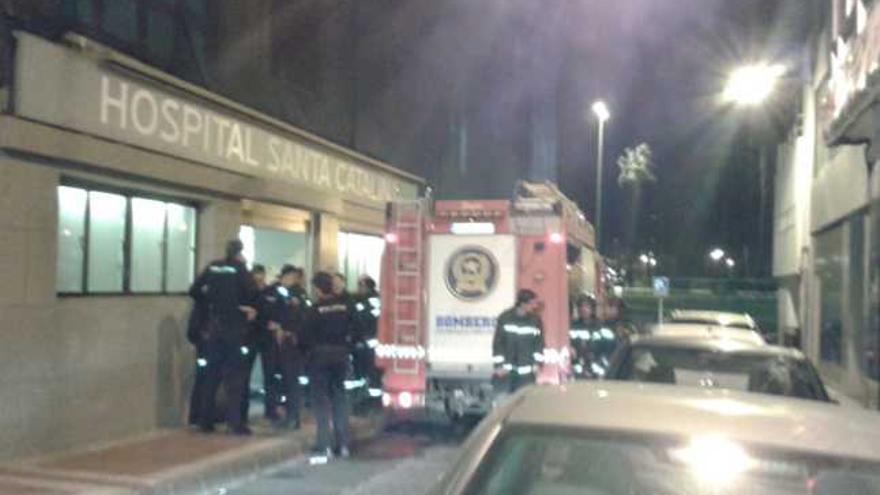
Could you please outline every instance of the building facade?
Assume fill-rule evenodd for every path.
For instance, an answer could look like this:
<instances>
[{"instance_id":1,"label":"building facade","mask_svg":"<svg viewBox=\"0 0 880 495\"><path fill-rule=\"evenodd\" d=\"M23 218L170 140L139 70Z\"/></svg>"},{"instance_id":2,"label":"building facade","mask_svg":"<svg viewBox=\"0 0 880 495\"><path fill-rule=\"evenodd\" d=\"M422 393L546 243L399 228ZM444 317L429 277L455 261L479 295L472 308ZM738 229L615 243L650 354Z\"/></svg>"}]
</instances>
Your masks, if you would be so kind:
<instances>
[{"instance_id":1,"label":"building facade","mask_svg":"<svg viewBox=\"0 0 880 495\"><path fill-rule=\"evenodd\" d=\"M55 26L22 7L0 25L2 112L0 116L0 273L6 282L0 293L0 376L4 376L0 406L0 459L34 456L111 441L182 423L194 357L183 333L189 305L185 292L198 271L210 260L220 256L227 239L242 238L249 260L264 263L272 272L287 262L308 268L349 269L352 275L372 270L371 260L381 254L386 201L418 197L422 179L305 131L213 91L174 69L174 50L194 44L177 40L176 17L158 15L166 10L115 11L108 5L171 5L174 16L192 2L45 2L49 9L77 7L76 15L89 15L115 29L126 25L137 32L138 43L147 43L151 30L168 20L169 65L146 63L136 46L113 42L113 48L80 30Z\"/></svg>"},{"instance_id":2,"label":"building facade","mask_svg":"<svg viewBox=\"0 0 880 495\"><path fill-rule=\"evenodd\" d=\"M802 348L818 364L823 377L835 388L865 404L877 407L880 375L880 239L880 175L876 166L880 144L880 4L875 1L823 1L814 2L814 24L803 52L800 107L801 118L779 150L776 184L774 230L774 275L780 283L779 319L790 334L799 331Z\"/></svg>"}]
</instances>

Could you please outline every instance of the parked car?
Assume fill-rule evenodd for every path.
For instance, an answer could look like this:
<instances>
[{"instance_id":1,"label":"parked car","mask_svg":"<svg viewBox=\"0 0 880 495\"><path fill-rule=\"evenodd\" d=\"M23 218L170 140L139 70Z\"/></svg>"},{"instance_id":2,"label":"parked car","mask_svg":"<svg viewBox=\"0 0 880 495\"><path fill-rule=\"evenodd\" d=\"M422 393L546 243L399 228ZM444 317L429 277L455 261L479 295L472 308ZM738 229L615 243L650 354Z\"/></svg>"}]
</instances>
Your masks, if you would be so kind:
<instances>
[{"instance_id":1,"label":"parked car","mask_svg":"<svg viewBox=\"0 0 880 495\"><path fill-rule=\"evenodd\" d=\"M720 339L741 341L757 345L764 345L766 342L763 336L755 330L704 323L687 323L665 322L661 324L649 326L646 333L650 335L667 337L690 338L699 338L716 340Z\"/></svg>"},{"instance_id":2,"label":"parked car","mask_svg":"<svg viewBox=\"0 0 880 495\"><path fill-rule=\"evenodd\" d=\"M518 393L484 420L465 443L458 458L432 491L433 495L608 494L811 494L853 494L880 495L880 417L871 412L844 409L821 403L729 391L618 382L581 382L561 387L531 387Z\"/></svg>"},{"instance_id":3,"label":"parked car","mask_svg":"<svg viewBox=\"0 0 880 495\"><path fill-rule=\"evenodd\" d=\"M749 340L655 335L635 338L618 348L605 375L605 379L720 388L787 396L830 402L829 395L813 365L801 352L794 349L751 342Z\"/></svg>"},{"instance_id":4,"label":"parked car","mask_svg":"<svg viewBox=\"0 0 880 495\"><path fill-rule=\"evenodd\" d=\"M677 309L671 311L668 318L670 322L677 323L703 324L716 325L726 327L760 331L756 323L751 316L745 313L738 313L703 310L685 310Z\"/></svg>"}]
</instances>

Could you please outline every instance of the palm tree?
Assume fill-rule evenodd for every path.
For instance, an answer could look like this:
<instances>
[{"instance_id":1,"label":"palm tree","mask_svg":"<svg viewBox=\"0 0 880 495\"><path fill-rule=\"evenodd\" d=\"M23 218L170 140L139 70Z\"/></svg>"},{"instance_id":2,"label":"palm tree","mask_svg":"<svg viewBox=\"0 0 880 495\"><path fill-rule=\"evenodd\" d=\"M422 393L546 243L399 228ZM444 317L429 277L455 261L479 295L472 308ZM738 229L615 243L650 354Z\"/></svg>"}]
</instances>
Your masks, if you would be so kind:
<instances>
[{"instance_id":1,"label":"palm tree","mask_svg":"<svg viewBox=\"0 0 880 495\"><path fill-rule=\"evenodd\" d=\"M623 153L617 160L617 164L620 170L618 178L618 185L623 188L630 188L631 194L629 216L625 231L625 238L630 249L634 248L633 244L637 230L637 226L641 204L642 189L645 184L658 181L653 171L652 153L648 144L642 143L632 148L626 148Z\"/></svg>"},{"instance_id":2,"label":"palm tree","mask_svg":"<svg viewBox=\"0 0 880 495\"><path fill-rule=\"evenodd\" d=\"M652 153L650 147L646 143L642 143L633 148L626 148L623 154L618 158L617 162L620 172L618 179L618 184L622 187L628 185L632 185L638 187L647 182L656 182L656 177L653 172L652 167Z\"/></svg>"}]
</instances>

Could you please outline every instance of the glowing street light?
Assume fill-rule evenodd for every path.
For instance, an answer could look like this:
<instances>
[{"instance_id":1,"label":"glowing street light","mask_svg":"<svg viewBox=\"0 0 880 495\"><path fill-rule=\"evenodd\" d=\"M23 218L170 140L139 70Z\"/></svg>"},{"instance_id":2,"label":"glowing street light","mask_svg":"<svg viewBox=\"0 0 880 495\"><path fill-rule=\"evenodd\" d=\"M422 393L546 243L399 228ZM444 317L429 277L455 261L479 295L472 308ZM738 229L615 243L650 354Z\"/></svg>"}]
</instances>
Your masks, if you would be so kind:
<instances>
[{"instance_id":1,"label":"glowing street light","mask_svg":"<svg viewBox=\"0 0 880 495\"><path fill-rule=\"evenodd\" d=\"M734 70L729 77L722 96L724 102L748 106L759 105L770 96L779 80L786 72L785 66L781 64L772 64L760 63L740 67Z\"/></svg>"},{"instance_id":2,"label":"glowing street light","mask_svg":"<svg viewBox=\"0 0 880 495\"><path fill-rule=\"evenodd\" d=\"M657 266L658 262L656 258L652 252L642 253L639 257L640 262L647 267L652 267L652 268Z\"/></svg>"},{"instance_id":3,"label":"glowing street light","mask_svg":"<svg viewBox=\"0 0 880 495\"><path fill-rule=\"evenodd\" d=\"M733 259L728 257L728 258L725 259L725 263L726 265L729 269L733 269L734 268L736 264L734 260Z\"/></svg>"},{"instance_id":4,"label":"glowing street light","mask_svg":"<svg viewBox=\"0 0 880 495\"><path fill-rule=\"evenodd\" d=\"M709 256L714 262L718 262L722 260L725 256L725 252L720 248L715 247L717 248L715 248L709 252Z\"/></svg>"},{"instance_id":5,"label":"glowing street light","mask_svg":"<svg viewBox=\"0 0 880 495\"><path fill-rule=\"evenodd\" d=\"M605 102L601 100L596 100L592 105L592 110L600 122L603 122L609 119L610 113L608 108Z\"/></svg>"}]
</instances>

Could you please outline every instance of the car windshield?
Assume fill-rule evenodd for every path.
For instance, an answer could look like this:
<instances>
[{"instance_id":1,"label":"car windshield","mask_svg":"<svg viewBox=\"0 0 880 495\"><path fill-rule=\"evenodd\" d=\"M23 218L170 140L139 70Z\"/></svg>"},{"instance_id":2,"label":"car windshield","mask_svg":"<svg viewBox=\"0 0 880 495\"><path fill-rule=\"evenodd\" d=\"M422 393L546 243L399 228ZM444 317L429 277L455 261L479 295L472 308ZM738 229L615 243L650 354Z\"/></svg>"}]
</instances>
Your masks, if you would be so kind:
<instances>
[{"instance_id":1,"label":"car windshield","mask_svg":"<svg viewBox=\"0 0 880 495\"><path fill-rule=\"evenodd\" d=\"M880 464L863 462L849 459L773 451L740 443L718 436L683 438L663 438L646 435L625 435L532 427L510 427L498 439L464 492L470 495L575 495L649 494L656 495L750 494L757 495L808 494L813 495L836 494L880 495Z\"/></svg>"},{"instance_id":2,"label":"car windshield","mask_svg":"<svg viewBox=\"0 0 880 495\"><path fill-rule=\"evenodd\" d=\"M613 378L623 380L707 387L715 387L810 399L829 400L816 373L806 360L786 356L747 352L728 352L696 348L655 346L632 346Z\"/></svg>"}]
</instances>

